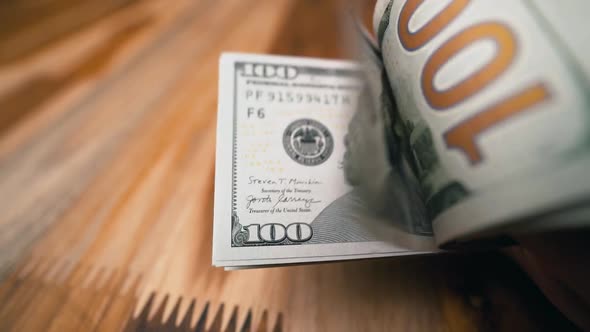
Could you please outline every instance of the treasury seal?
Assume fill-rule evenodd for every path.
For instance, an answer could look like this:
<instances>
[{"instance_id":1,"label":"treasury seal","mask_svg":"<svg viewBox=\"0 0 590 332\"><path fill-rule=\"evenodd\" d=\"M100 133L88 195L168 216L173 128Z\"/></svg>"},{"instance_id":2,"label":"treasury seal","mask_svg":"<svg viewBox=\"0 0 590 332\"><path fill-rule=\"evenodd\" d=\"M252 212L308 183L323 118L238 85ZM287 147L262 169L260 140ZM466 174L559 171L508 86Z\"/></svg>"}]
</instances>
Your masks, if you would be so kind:
<instances>
[{"instance_id":1,"label":"treasury seal","mask_svg":"<svg viewBox=\"0 0 590 332\"><path fill-rule=\"evenodd\" d=\"M300 119L291 123L285 130L283 136L283 145L287 154L297 163L308 166L313 166L321 164L327 160L332 153L334 145L332 136L330 132L324 125L317 121L310 119Z\"/></svg>"}]
</instances>

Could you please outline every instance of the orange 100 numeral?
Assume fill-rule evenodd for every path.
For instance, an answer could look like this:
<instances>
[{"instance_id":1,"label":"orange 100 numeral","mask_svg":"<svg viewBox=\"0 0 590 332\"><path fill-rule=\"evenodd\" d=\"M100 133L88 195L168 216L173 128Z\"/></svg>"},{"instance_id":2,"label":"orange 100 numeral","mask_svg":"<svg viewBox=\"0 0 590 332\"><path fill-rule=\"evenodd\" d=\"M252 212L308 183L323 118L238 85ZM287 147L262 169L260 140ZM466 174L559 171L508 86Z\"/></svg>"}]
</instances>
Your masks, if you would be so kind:
<instances>
[{"instance_id":1,"label":"orange 100 numeral","mask_svg":"<svg viewBox=\"0 0 590 332\"><path fill-rule=\"evenodd\" d=\"M517 42L511 29L503 23L493 22L483 22L464 29L447 40L429 56L423 67L421 75L421 86L425 100L435 110L444 111L462 102L484 90L488 85L505 73L517 55ZM450 129L443 136L448 147L461 150L473 165L480 163L484 159L476 141L477 136L492 127L550 98L549 91L543 83L537 83L503 99L494 105L481 111ZM470 0L454 0L415 32L409 32L409 22L424 0L408 0L402 8L398 22L398 35L401 45L409 52L415 51L424 46L460 15L470 2ZM434 78L440 69L454 56L469 46L480 40L493 40L497 47L493 58L484 66L459 83L444 90L437 89L434 85Z\"/></svg>"}]
</instances>

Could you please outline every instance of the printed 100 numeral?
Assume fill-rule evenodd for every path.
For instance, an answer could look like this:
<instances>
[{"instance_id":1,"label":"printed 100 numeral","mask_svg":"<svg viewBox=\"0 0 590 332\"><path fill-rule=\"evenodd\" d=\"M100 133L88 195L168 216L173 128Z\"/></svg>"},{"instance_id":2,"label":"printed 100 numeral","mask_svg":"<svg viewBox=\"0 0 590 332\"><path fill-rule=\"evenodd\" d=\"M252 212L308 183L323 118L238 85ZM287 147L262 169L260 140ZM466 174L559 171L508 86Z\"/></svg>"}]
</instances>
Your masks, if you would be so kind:
<instances>
[{"instance_id":1,"label":"printed 100 numeral","mask_svg":"<svg viewBox=\"0 0 590 332\"><path fill-rule=\"evenodd\" d=\"M247 243L260 243L264 242L269 243L278 243L288 239L293 242L305 242L311 239L313 231L310 225L305 223L292 223L286 226L276 223L270 223L262 225L259 224L252 224L241 227L248 231L248 236Z\"/></svg>"},{"instance_id":2,"label":"printed 100 numeral","mask_svg":"<svg viewBox=\"0 0 590 332\"><path fill-rule=\"evenodd\" d=\"M423 67L421 75L421 86L425 100L436 111L445 111L484 90L490 83L505 73L516 57L518 51L516 39L512 30L505 22L482 22L465 28L447 40L429 56ZM475 140L478 135L496 125L550 98L550 94L545 83L537 82L499 101L460 123L446 132L444 136L447 147L461 150L474 166L484 160ZM403 5L398 23L398 37L402 46L409 52L414 52L423 47L459 16L472 0L454 0L439 13L432 18L417 31L410 33L409 22L424 0L409 0ZM441 90L434 87L434 77L441 67L462 50L483 39L493 40L497 46L497 50L493 58L483 67L459 83L447 89Z\"/></svg>"}]
</instances>

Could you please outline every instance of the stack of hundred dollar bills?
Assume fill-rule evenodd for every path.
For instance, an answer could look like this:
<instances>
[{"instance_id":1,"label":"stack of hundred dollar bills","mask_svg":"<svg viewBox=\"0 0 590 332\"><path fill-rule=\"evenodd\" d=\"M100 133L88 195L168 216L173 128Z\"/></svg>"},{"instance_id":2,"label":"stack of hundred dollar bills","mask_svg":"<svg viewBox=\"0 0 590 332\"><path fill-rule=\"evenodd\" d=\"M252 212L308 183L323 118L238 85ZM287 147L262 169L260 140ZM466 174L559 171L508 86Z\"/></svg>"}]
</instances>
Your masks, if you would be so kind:
<instances>
[{"instance_id":1,"label":"stack of hundred dollar bills","mask_svg":"<svg viewBox=\"0 0 590 332\"><path fill-rule=\"evenodd\" d=\"M585 16L590 10L590 1L503 0L403 1L384 0L377 3L374 16L374 39L368 37L358 62L349 62L293 57L225 53L220 60L219 97L215 190L213 265L232 268L429 253L479 243L505 243L513 234L590 226L590 41Z\"/></svg>"}]
</instances>

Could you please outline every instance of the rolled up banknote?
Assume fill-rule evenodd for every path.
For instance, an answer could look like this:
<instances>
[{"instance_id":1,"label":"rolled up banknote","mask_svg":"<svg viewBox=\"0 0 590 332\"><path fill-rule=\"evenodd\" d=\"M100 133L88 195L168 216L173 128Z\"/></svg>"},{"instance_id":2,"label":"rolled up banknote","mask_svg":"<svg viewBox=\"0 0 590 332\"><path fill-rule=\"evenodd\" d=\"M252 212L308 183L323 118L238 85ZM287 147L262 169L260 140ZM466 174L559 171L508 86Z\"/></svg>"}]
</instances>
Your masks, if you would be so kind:
<instances>
[{"instance_id":1,"label":"rolled up banknote","mask_svg":"<svg viewBox=\"0 0 590 332\"><path fill-rule=\"evenodd\" d=\"M375 9L374 27L387 81L397 105L389 116L399 118L412 153L415 175L419 182L427 214L432 223L438 244L490 234L515 231L586 226L590 224L590 56L590 36L587 32L586 15L590 9L590 2L580 0L556 1L528 0L458 0L436 1L414 0L380 0Z\"/></svg>"},{"instance_id":2,"label":"rolled up banknote","mask_svg":"<svg viewBox=\"0 0 590 332\"><path fill-rule=\"evenodd\" d=\"M590 226L590 85L589 44L582 34L588 3L572 0L555 4L539 1L400 0L378 2L375 13L376 41L361 50L360 64L315 59L238 54L223 54L220 69L213 256L214 265L235 268L292 263L430 253L458 244L522 232Z\"/></svg>"}]
</instances>

